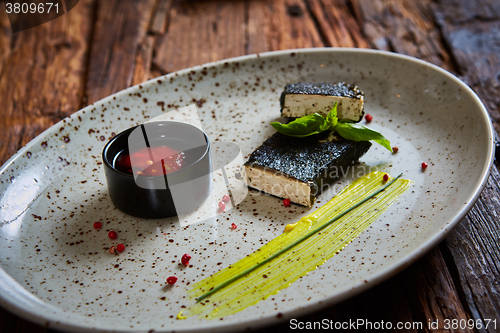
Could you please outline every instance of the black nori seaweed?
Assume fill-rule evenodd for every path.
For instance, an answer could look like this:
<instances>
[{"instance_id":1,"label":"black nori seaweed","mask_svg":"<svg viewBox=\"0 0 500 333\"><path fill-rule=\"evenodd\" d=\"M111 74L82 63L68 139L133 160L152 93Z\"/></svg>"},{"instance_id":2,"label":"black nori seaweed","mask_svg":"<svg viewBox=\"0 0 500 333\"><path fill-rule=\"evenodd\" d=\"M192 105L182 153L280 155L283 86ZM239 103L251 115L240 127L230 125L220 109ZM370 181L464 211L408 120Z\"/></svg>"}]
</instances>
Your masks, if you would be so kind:
<instances>
[{"instance_id":1,"label":"black nori seaweed","mask_svg":"<svg viewBox=\"0 0 500 333\"><path fill-rule=\"evenodd\" d=\"M275 133L251 154L246 164L253 167L258 167L277 172L288 177L294 178L305 183L309 183L311 187L312 199L323 190L323 186L332 182L340 178L344 172L346 172L345 168L358 160L363 154L367 152L371 145L369 141L356 142L342 139L338 141L325 141L329 133L324 133L304 138L296 138Z\"/></svg>"},{"instance_id":2,"label":"black nori seaweed","mask_svg":"<svg viewBox=\"0 0 500 333\"><path fill-rule=\"evenodd\" d=\"M358 99L365 95L356 85L343 82L334 83L324 82L320 83L304 82L295 83L287 84L284 89L280 97L280 101L281 109L283 108L285 96L289 94L322 95L331 96L337 96L341 97L354 98Z\"/></svg>"}]
</instances>

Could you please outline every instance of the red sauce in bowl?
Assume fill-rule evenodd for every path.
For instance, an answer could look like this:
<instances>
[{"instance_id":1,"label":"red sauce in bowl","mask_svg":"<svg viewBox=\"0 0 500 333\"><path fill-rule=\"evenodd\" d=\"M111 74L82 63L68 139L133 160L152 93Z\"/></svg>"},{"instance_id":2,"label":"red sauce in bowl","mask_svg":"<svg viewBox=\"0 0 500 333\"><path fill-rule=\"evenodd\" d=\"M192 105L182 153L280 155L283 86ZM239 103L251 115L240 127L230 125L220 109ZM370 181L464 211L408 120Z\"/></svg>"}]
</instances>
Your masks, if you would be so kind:
<instances>
[{"instance_id":1,"label":"red sauce in bowl","mask_svg":"<svg viewBox=\"0 0 500 333\"><path fill-rule=\"evenodd\" d=\"M138 175L151 176L156 176L165 175L177 171L182 168L185 158L185 154L167 146L155 146L157 147L144 148L130 154L123 152L117 157L115 167L119 170L131 174L134 172Z\"/></svg>"}]
</instances>

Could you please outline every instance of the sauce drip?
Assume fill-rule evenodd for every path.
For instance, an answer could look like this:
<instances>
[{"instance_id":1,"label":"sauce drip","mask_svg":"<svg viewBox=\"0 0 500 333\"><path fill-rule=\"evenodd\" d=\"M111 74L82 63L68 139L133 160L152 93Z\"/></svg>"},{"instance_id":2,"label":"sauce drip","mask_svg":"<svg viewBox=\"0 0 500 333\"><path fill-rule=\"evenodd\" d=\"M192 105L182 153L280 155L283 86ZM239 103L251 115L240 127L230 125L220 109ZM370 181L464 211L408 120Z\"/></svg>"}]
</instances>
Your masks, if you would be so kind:
<instances>
[{"instance_id":1,"label":"sauce drip","mask_svg":"<svg viewBox=\"0 0 500 333\"><path fill-rule=\"evenodd\" d=\"M134 172L138 175L153 176L165 175L177 171L182 168L185 158L185 154L167 146L155 146L157 147L144 148L130 154L126 152L120 153L116 161L115 167L119 170L131 174Z\"/></svg>"}]
</instances>

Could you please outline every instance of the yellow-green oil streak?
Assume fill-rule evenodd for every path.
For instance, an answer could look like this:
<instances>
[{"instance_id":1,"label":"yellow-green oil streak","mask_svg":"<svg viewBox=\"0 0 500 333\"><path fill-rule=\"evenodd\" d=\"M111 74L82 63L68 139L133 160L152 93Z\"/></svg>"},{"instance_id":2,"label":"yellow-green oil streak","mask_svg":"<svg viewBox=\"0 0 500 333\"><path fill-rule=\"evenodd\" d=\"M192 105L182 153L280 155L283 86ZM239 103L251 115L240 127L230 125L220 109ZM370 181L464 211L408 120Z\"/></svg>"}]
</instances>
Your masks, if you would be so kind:
<instances>
[{"instance_id":1,"label":"yellow-green oil streak","mask_svg":"<svg viewBox=\"0 0 500 333\"><path fill-rule=\"evenodd\" d=\"M213 319L231 315L259 302L287 287L299 278L321 265L340 251L373 223L388 206L393 202L409 187L410 181L403 179L397 179L393 184L369 200L282 254L245 275L200 302L195 304L187 311L187 315L197 315L209 319ZM211 289L268 258L273 254L301 238L312 229L324 224L351 207L364 200L384 185L383 176L384 172L375 171L358 179L324 205L312 213L300 219L294 226L253 253L213 275L195 284L189 294L196 299Z\"/></svg>"}]
</instances>

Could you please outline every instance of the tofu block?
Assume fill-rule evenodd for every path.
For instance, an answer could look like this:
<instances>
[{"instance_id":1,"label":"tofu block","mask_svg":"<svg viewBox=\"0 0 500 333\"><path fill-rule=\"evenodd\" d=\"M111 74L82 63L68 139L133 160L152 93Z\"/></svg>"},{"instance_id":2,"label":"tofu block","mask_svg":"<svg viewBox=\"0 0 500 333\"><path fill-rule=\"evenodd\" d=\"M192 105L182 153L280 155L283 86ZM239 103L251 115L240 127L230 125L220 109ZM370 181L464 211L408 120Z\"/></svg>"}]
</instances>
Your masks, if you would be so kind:
<instances>
[{"instance_id":1,"label":"tofu block","mask_svg":"<svg viewBox=\"0 0 500 333\"><path fill-rule=\"evenodd\" d=\"M371 146L371 142L357 142L341 139L337 141L330 141L327 133L304 138L296 138L283 135L276 132L251 154L245 165L248 186L281 198L287 198L296 204L311 207L320 193L334 181L340 178L347 172L347 168L361 157Z\"/></svg>"},{"instance_id":2,"label":"tofu block","mask_svg":"<svg viewBox=\"0 0 500 333\"><path fill-rule=\"evenodd\" d=\"M281 113L282 117L291 117L295 118L310 114L317 112L323 115L327 114L337 101L338 107L337 111L339 120L358 122L363 118L364 112L364 94L356 85L343 82L333 83L318 83L300 82L286 85L280 99Z\"/></svg>"}]
</instances>

